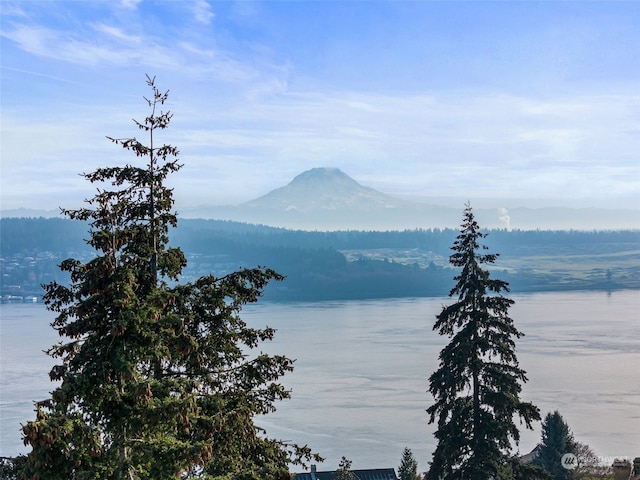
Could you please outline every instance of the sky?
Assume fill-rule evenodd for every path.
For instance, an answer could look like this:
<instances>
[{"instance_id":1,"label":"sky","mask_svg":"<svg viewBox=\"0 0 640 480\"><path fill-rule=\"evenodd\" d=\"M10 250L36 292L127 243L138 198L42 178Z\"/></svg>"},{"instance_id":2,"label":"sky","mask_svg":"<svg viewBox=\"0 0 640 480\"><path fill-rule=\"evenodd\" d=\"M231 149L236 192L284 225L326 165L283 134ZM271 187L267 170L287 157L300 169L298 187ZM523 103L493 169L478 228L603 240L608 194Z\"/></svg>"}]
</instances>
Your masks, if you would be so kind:
<instances>
[{"instance_id":1,"label":"sky","mask_svg":"<svg viewBox=\"0 0 640 480\"><path fill-rule=\"evenodd\" d=\"M287 184L295 175L314 167L337 167L364 185L394 196L428 199L469 199L476 205L494 200L505 207L549 205L640 209L640 2L362 1L241 1L237 2L116 0L100 1L0 1L1 209L77 207L96 190L78 174L104 166L137 161L105 138L139 136L132 119L142 120L148 113L143 97L150 94L145 75L155 76L158 88L170 91L166 108L175 116L160 140L178 147L183 168L170 181L178 208L205 205L239 204Z\"/></svg>"}]
</instances>

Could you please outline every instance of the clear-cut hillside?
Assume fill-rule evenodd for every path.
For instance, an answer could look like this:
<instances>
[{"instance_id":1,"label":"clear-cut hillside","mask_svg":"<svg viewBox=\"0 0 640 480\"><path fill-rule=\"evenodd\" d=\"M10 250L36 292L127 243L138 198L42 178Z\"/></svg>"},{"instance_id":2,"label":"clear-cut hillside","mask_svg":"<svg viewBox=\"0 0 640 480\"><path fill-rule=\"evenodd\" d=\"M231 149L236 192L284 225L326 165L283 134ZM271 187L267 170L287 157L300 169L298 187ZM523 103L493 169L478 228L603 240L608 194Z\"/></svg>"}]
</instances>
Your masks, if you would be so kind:
<instances>
[{"instance_id":1,"label":"clear-cut hillside","mask_svg":"<svg viewBox=\"0 0 640 480\"><path fill-rule=\"evenodd\" d=\"M363 186L339 169L322 167L312 169L299 174L286 186L273 190L265 195L245 203L243 206L251 208L306 212L316 210L327 210L331 211L346 210L367 211L390 208L397 208L403 205L402 201L380 192L372 188Z\"/></svg>"}]
</instances>

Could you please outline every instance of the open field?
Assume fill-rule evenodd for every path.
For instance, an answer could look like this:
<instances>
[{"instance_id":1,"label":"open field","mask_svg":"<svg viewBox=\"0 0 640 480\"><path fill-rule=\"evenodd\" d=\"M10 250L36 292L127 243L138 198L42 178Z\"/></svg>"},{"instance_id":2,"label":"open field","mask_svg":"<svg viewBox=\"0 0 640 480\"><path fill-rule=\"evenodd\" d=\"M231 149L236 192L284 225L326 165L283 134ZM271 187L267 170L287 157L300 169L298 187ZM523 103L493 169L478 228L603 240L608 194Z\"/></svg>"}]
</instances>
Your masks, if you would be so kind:
<instances>
[{"instance_id":1,"label":"open field","mask_svg":"<svg viewBox=\"0 0 640 480\"><path fill-rule=\"evenodd\" d=\"M623 250L604 253L582 253L558 252L551 254L544 254L542 249L533 249L523 256L517 255L509 255L499 256L492 269L499 276L505 277L516 287L527 285L529 289L557 290L585 288L619 288L640 289L640 249L634 249L625 243L617 247ZM418 265L424 269L431 263L444 268L448 265L448 258L441 254L424 249L416 248L406 249L380 248L378 249L354 249L341 251L349 261L356 261L363 258L372 260L387 261L408 265Z\"/></svg>"}]
</instances>

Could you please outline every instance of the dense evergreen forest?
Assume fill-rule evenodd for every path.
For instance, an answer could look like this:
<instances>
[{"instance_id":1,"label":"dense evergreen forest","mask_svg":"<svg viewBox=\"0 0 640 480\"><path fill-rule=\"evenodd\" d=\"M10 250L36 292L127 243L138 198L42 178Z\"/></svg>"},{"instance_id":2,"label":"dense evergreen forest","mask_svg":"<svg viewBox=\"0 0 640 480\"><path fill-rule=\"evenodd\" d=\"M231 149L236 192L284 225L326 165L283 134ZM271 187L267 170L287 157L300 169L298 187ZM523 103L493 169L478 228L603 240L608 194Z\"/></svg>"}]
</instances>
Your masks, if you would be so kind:
<instances>
[{"instance_id":1,"label":"dense evergreen forest","mask_svg":"<svg viewBox=\"0 0 640 480\"><path fill-rule=\"evenodd\" d=\"M451 272L448 262L450 247L458 231L451 229L388 231L314 231L292 230L227 221L181 219L178 228L171 232L171 243L182 248L188 256L189 265L185 272L187 279L211 273L220 276L242 267L267 266L287 276L287 280L268 286L264 299L288 301L398 297L447 295L451 287ZM640 230L612 231L522 231L492 230L486 242L500 257L494 268L501 270L501 277L509 281L514 292L592 289L640 288ZM66 257L90 258L92 251L86 244L88 225L67 219L21 218L1 218L0 222L1 296L42 295L41 284L52 280L67 281L56 266Z\"/></svg>"}]
</instances>

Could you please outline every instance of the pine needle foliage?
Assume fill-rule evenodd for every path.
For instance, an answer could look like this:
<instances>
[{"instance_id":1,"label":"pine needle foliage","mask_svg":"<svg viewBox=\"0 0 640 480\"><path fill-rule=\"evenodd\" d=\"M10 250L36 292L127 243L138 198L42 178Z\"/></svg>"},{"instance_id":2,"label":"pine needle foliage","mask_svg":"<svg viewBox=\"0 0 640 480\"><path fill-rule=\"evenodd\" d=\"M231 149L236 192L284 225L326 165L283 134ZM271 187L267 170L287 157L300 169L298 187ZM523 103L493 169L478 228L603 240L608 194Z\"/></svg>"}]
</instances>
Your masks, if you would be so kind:
<instances>
[{"instance_id":1,"label":"pine needle foliage","mask_svg":"<svg viewBox=\"0 0 640 480\"><path fill-rule=\"evenodd\" d=\"M334 480L357 480L356 477L351 470L352 462L351 460L344 456L340 460L338 468L334 473Z\"/></svg>"},{"instance_id":2,"label":"pine needle foliage","mask_svg":"<svg viewBox=\"0 0 640 480\"><path fill-rule=\"evenodd\" d=\"M311 459L321 460L307 448L269 438L254 422L254 416L274 412L276 402L291 395L277 380L293 368L293 360L284 356L250 355L261 342L273 339L275 330L250 328L239 316L242 306L257 301L268 282L284 278L269 268L244 269L221 277L210 275L188 283L178 283L187 259L180 249L168 246L170 228L177 225L171 190L164 184L168 176L180 170L177 147L158 143L157 135L169 126L173 114L162 110L169 96L157 89L154 78L146 77L153 95L145 99L150 112L143 122L133 121L149 142L143 143L136 138L108 138L146 163L142 166L133 165L99 168L82 176L98 186L95 196L86 201L87 208L62 211L68 217L90 224L88 243L95 249L95 257L86 262L67 258L59 267L70 274L71 285L46 284L45 304L58 315L52 324L63 339L46 352L61 363L51 369L50 380L60 382L47 400L37 403L36 418L23 425L23 441L31 447L22 474L23 478L46 480L223 478L227 479L288 478L288 463L302 464Z\"/></svg>"},{"instance_id":3,"label":"pine needle foliage","mask_svg":"<svg viewBox=\"0 0 640 480\"><path fill-rule=\"evenodd\" d=\"M429 390L435 402L427 410L430 417L429 422L437 425L435 436L437 443L427 476L427 480L486 480L497 477L503 465L508 462L512 441L519 442L519 431L514 421L516 415L531 429L532 422L540 419L538 407L520 400L521 385L527 381L525 373L519 366L515 349L515 340L523 336L509 316L509 309L514 302L502 294L510 290L506 282L492 278L489 271L482 265L495 263L498 254L481 253L489 248L479 242L488 235L481 232L470 205L466 204L460 233L454 243L449 263L462 270L454 277L455 285L449 294L456 299L438 314L433 329L451 339L439 354L439 368L429 377Z\"/></svg>"},{"instance_id":4,"label":"pine needle foliage","mask_svg":"<svg viewBox=\"0 0 640 480\"><path fill-rule=\"evenodd\" d=\"M402 454L401 463L398 469L398 476L399 480L420 480L421 476L418 472L418 465L416 460L411 450L407 447L405 447Z\"/></svg>"},{"instance_id":5,"label":"pine needle foliage","mask_svg":"<svg viewBox=\"0 0 640 480\"><path fill-rule=\"evenodd\" d=\"M574 439L572 432L562 416L557 410L546 415L542 423L541 442L538 447L538 454L533 463L542 467L546 470L553 476L554 480L565 480L572 477L572 470L566 468L562 464L562 457L566 454L577 454L577 450L578 444Z\"/></svg>"}]
</instances>

